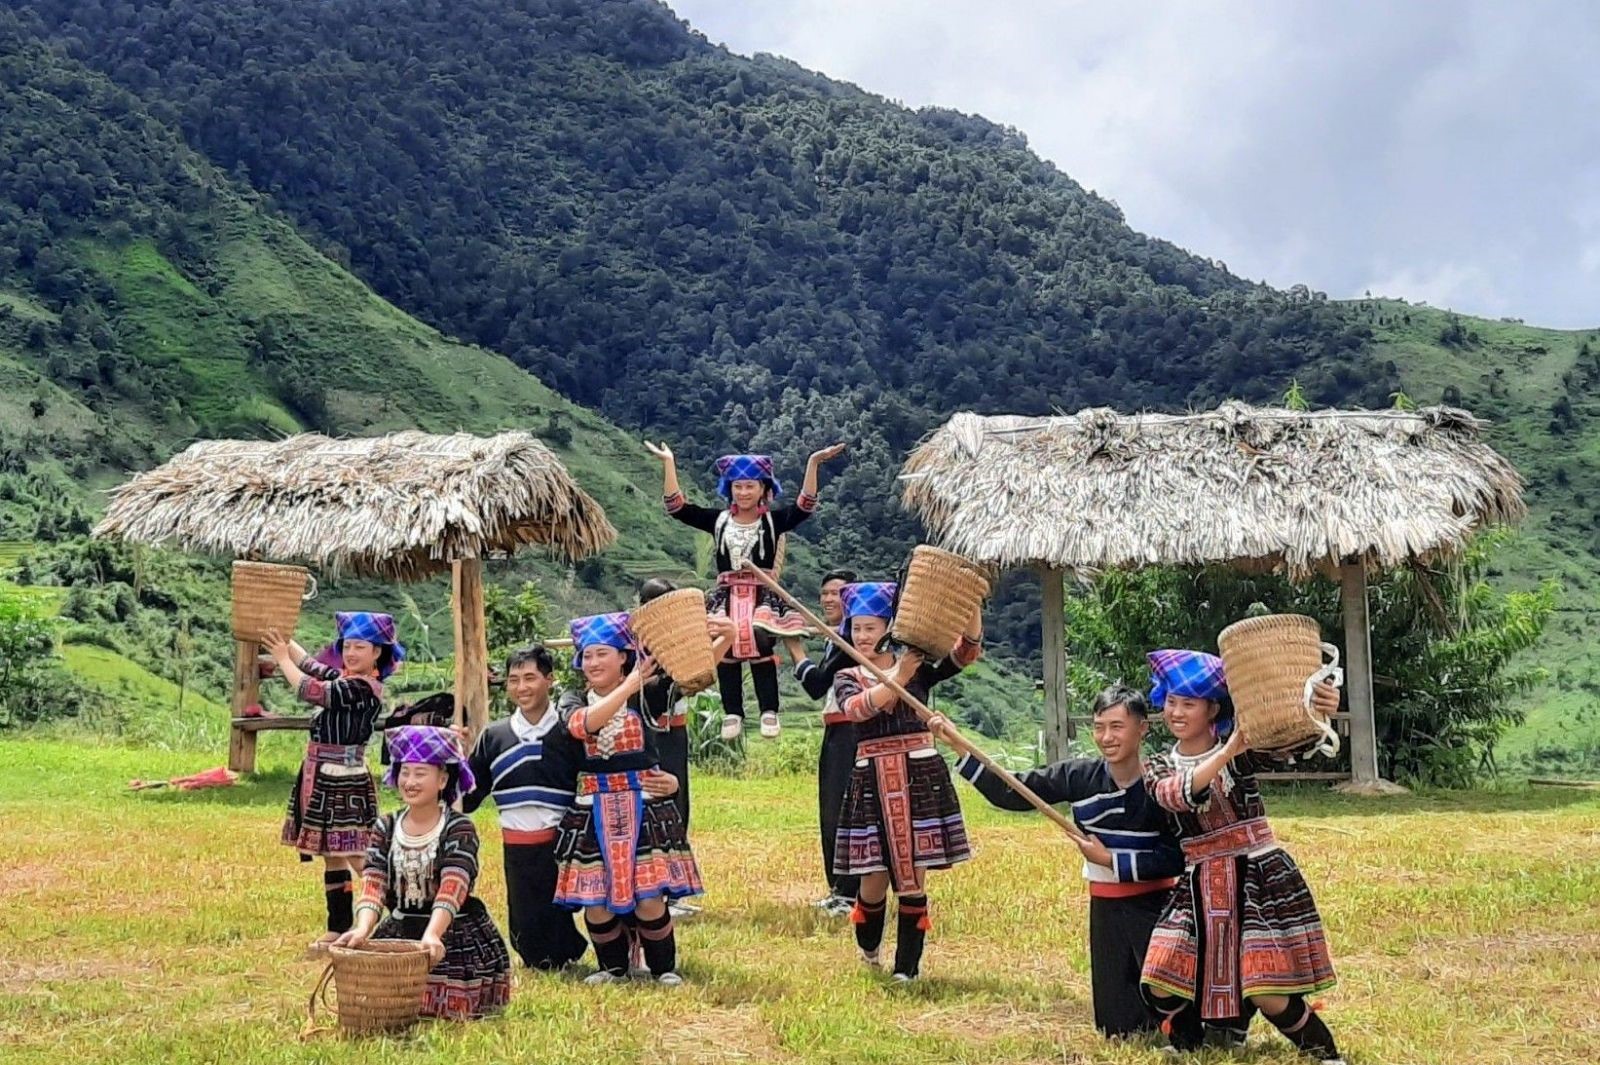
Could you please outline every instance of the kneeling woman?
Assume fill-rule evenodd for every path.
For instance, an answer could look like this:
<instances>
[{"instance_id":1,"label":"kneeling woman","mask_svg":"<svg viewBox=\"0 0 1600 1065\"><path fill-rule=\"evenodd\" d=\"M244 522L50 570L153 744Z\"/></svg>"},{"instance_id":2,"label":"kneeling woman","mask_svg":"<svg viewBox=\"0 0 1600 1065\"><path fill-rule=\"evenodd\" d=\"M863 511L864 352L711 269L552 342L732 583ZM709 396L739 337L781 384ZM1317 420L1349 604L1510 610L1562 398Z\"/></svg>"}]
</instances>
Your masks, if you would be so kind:
<instances>
[{"instance_id":1,"label":"kneeling woman","mask_svg":"<svg viewBox=\"0 0 1600 1065\"><path fill-rule=\"evenodd\" d=\"M574 654L586 680L586 693L566 692L558 708L569 735L582 745L575 803L559 825L556 855L559 869L555 903L583 912L600 968L587 982L602 983L627 976L629 964L629 921L637 931L649 971L662 984L677 985L675 936L668 902L702 893L701 881L678 808L670 799L679 782L660 770L652 732L641 714L639 694L655 670L650 659L636 655L625 612L577 619L571 624Z\"/></svg>"},{"instance_id":2,"label":"kneeling woman","mask_svg":"<svg viewBox=\"0 0 1600 1065\"><path fill-rule=\"evenodd\" d=\"M1335 977L1318 910L1299 868L1274 837L1254 774L1275 764L1269 755L1250 752L1234 722L1220 658L1199 652L1166 650L1149 654L1154 680L1151 698L1177 742L1169 754L1152 757L1146 765L1146 788L1159 804L1175 815L1187 867L1150 939L1142 979L1153 1007L1170 1019L1169 1031L1174 1048L1199 1048L1207 1022L1234 1029L1257 1008L1302 1052L1328 1063L1341 1061L1331 1032L1306 1003L1305 997L1335 985ZM1338 693L1331 685L1320 685L1314 696L1325 715L1337 709Z\"/></svg>"},{"instance_id":3,"label":"kneeling woman","mask_svg":"<svg viewBox=\"0 0 1600 1065\"><path fill-rule=\"evenodd\" d=\"M434 960L425 991L422 1015L455 1020L477 1018L504 1008L511 996L510 957L504 941L481 900L471 893L479 871L479 838L471 818L448 807L475 783L459 740L447 729L408 725L390 734L391 765L386 781L399 789L406 808L378 819L366 859L355 927L336 941L336 945L356 947L371 939L418 939ZM379 924L384 907L391 914Z\"/></svg>"},{"instance_id":4,"label":"kneeling woman","mask_svg":"<svg viewBox=\"0 0 1600 1065\"><path fill-rule=\"evenodd\" d=\"M917 977L929 920L924 883L927 870L948 868L972 856L955 788L924 721L889 688L860 667L842 670L834 680L834 700L845 718L856 723L856 761L842 807L834 854L834 873L841 877L860 876L857 900L851 916L864 963L877 968L885 927L887 893L892 888L898 898L898 923L893 975L904 982ZM897 586L888 582L847 584L840 592L844 620L841 634L917 699L926 701L932 685L956 675L981 654L981 617L975 615L949 656L933 664L912 650L897 657L884 649Z\"/></svg>"}]
</instances>

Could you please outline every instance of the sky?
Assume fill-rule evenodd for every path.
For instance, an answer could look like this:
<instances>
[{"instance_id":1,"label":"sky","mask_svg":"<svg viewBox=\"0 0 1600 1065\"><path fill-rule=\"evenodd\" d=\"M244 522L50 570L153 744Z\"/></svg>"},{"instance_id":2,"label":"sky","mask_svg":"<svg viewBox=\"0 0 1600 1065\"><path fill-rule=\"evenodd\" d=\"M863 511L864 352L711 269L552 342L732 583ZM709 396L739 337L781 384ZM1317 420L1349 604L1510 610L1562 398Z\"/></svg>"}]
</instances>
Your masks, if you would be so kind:
<instances>
[{"instance_id":1,"label":"sky","mask_svg":"<svg viewBox=\"0 0 1600 1065\"><path fill-rule=\"evenodd\" d=\"M1600 327L1600 4L1535 0L1311 3L1300 0L1085 2L1077 0L667 0L696 29L739 54L772 53L913 107L936 105L979 114L1024 132L1032 148L1082 184L1118 204L1133 227L1227 264L1234 273L1284 287L1300 282L1335 297L1396 296L1468 313L1563 328Z\"/></svg>"}]
</instances>

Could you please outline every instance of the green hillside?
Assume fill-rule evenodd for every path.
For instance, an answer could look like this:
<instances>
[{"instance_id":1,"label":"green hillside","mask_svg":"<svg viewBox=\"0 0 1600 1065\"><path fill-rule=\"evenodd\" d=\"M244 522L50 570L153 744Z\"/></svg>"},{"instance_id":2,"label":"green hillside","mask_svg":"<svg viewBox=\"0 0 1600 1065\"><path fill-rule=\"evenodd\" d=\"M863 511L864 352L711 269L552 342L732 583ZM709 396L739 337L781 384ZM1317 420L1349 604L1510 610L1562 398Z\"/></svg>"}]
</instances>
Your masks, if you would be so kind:
<instances>
[{"instance_id":1,"label":"green hillside","mask_svg":"<svg viewBox=\"0 0 1600 1065\"><path fill-rule=\"evenodd\" d=\"M1350 311L1373 328L1375 356L1394 363L1407 394L1420 403L1444 402L1465 407L1490 421L1489 441L1515 462L1526 478L1530 515L1519 536L1504 552L1500 577L1509 587L1529 587L1545 577L1557 577L1563 586L1561 605L1536 656L1551 674L1550 683L1530 697L1528 723L1509 735L1499 750L1514 765L1545 771L1600 772L1600 658L1592 652L1600 629L1600 383L1600 330L1561 331L1535 328L1516 322L1483 320L1387 299L1350 302Z\"/></svg>"}]
</instances>

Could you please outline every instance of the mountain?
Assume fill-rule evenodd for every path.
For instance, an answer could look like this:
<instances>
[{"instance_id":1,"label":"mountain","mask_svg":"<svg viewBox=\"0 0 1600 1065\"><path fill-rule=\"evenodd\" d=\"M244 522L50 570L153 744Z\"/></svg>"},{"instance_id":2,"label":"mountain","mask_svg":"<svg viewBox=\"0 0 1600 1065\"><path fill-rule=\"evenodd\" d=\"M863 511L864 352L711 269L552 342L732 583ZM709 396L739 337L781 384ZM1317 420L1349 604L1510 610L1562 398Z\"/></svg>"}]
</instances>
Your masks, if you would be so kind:
<instances>
[{"instance_id":1,"label":"mountain","mask_svg":"<svg viewBox=\"0 0 1600 1065\"><path fill-rule=\"evenodd\" d=\"M944 109L913 111L767 55L744 59L712 45L652 0L23 0L12 5L61 48L133 92L219 167L258 190L333 256L408 313L514 359L561 393L627 427L669 437L692 472L729 449L772 450L795 472L807 450L838 436L856 445L824 490L830 514L804 531L825 559L881 569L897 561L917 533L895 500L894 477L905 449L956 409L1034 413L1093 405L1164 408L1278 397L1294 378L1316 403L1386 403L1395 379L1366 353L1367 330L1315 293L1250 284L1212 262L1130 229L1119 210L1030 152L1020 132ZM1004 636L1022 650L1036 642L1026 595L1003 604Z\"/></svg>"},{"instance_id":2,"label":"mountain","mask_svg":"<svg viewBox=\"0 0 1600 1065\"><path fill-rule=\"evenodd\" d=\"M1528 700L1529 721L1508 736L1500 751L1513 762L1534 770L1600 772L1600 664L1593 652L1600 616L1600 329L1565 331L1535 328L1514 320L1485 320L1400 301L1367 299L1348 303L1349 312L1373 330L1373 356L1392 365L1406 393L1417 402L1463 405L1489 421L1488 440L1517 465L1526 478L1530 514L1515 540L1501 553L1497 578L1508 587L1529 587L1542 578L1556 577L1562 584L1561 605L1535 656L1550 674L1549 683Z\"/></svg>"},{"instance_id":3,"label":"mountain","mask_svg":"<svg viewBox=\"0 0 1600 1065\"><path fill-rule=\"evenodd\" d=\"M695 535L663 515L659 502L659 469L633 436L553 392L497 354L451 339L405 315L301 238L290 223L266 211L256 195L210 165L131 95L18 31L14 18L0 19L0 241L0 542L48 541L86 531L103 489L199 437L280 435L305 430L364 436L409 426L439 432L531 428L549 442L587 490L599 498L623 534L620 546L568 575L567 567L533 556L505 574L538 577L559 608L604 607L627 599L644 575L689 575L699 566ZM798 549L796 567L806 573L813 563Z\"/></svg>"}]
</instances>

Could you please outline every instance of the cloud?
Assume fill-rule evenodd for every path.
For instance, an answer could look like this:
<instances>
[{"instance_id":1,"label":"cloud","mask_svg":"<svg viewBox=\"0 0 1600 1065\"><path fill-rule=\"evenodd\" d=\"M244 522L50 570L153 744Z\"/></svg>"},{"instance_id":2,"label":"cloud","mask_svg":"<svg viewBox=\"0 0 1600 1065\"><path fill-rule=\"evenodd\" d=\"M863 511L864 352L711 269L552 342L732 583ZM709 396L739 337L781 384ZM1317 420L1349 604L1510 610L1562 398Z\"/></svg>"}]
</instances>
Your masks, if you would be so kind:
<instances>
[{"instance_id":1,"label":"cloud","mask_svg":"<svg viewBox=\"0 0 1600 1065\"><path fill-rule=\"evenodd\" d=\"M1600 325L1600 121L1600 21L1585 4L1465 2L1444 4L1218 2L1205 5L1165 0L1123 5L1046 0L675 0L674 9L712 39L742 53L773 52L912 106L938 103L1021 128L1033 147L1079 181L1120 205L1134 226L1280 286L1301 282L1336 296L1357 296L1370 285L1418 287L1390 292L1472 312L1571 327Z\"/></svg>"}]
</instances>

